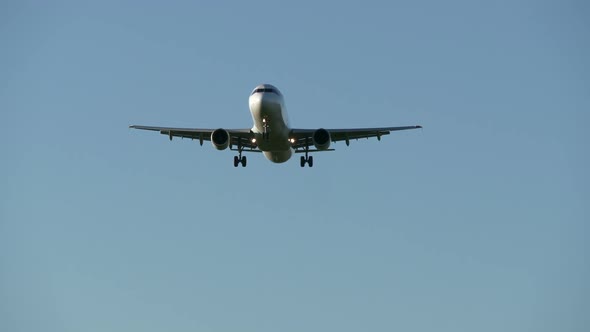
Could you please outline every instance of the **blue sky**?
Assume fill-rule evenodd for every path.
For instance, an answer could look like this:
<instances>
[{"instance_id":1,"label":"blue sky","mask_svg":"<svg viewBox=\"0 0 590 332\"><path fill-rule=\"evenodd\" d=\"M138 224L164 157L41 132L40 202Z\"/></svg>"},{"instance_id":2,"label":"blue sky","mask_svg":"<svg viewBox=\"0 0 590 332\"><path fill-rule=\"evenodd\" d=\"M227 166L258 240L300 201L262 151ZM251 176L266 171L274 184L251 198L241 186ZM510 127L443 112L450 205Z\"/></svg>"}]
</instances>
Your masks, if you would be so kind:
<instances>
[{"instance_id":1,"label":"blue sky","mask_svg":"<svg viewBox=\"0 0 590 332\"><path fill-rule=\"evenodd\" d=\"M519 1L273 2L5 1L0 4L0 197L0 331L433 331L587 331L590 325L588 128L590 103L590 8L585 1ZM405 125L422 124L425 130L401 132L376 140L336 144L336 152L317 154L313 168L300 168L297 159L278 165L251 154L247 168L233 169L232 153L152 133L128 130L129 124L195 127L250 127L247 95L259 83L273 83L284 93L293 126L312 128Z\"/></svg>"}]
</instances>

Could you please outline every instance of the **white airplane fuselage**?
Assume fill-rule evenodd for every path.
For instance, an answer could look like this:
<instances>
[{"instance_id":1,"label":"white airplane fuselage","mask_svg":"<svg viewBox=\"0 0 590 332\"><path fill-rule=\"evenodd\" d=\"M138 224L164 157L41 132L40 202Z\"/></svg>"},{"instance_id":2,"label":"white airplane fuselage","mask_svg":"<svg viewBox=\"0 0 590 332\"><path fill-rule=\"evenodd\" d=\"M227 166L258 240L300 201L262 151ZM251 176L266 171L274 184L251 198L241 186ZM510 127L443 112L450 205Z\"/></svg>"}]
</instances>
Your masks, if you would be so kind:
<instances>
[{"instance_id":1,"label":"white airplane fuselage","mask_svg":"<svg viewBox=\"0 0 590 332\"><path fill-rule=\"evenodd\" d=\"M294 152L289 139L290 128L284 100L277 87L267 84L257 86L249 98L249 106L253 121L253 126L252 131L256 140L257 145L267 159L276 163L281 163L285 162L291 158Z\"/></svg>"}]
</instances>

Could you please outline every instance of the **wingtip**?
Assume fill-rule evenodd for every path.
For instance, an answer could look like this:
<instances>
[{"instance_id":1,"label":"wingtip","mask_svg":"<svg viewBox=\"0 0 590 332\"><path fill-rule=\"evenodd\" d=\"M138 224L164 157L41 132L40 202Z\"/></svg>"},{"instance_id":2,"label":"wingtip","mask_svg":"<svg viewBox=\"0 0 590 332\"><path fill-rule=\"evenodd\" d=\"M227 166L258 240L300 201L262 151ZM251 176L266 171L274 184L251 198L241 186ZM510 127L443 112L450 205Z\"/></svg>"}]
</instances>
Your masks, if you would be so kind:
<instances>
[{"instance_id":1,"label":"wingtip","mask_svg":"<svg viewBox=\"0 0 590 332\"><path fill-rule=\"evenodd\" d=\"M416 127L417 129L421 129L424 128L420 125L417 125Z\"/></svg>"}]
</instances>

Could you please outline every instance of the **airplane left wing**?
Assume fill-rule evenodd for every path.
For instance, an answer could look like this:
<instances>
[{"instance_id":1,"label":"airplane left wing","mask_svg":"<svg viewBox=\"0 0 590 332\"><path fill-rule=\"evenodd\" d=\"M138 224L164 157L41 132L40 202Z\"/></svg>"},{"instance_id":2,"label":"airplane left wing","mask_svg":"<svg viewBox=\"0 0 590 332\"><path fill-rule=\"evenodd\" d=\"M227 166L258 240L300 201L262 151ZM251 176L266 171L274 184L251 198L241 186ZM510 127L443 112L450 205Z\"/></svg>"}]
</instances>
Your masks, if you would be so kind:
<instances>
[{"instance_id":1,"label":"airplane left wing","mask_svg":"<svg viewBox=\"0 0 590 332\"><path fill-rule=\"evenodd\" d=\"M168 136L171 141L175 137L187 138L194 139L198 139L202 146L203 141L210 141L212 132L217 129L178 128L168 127L142 126L140 125L131 125L129 128L142 130L157 131L164 135ZM245 148L255 149L256 145L251 142L252 133L250 129L225 129L229 134L231 138L231 145L240 145Z\"/></svg>"},{"instance_id":2,"label":"airplane left wing","mask_svg":"<svg viewBox=\"0 0 590 332\"><path fill-rule=\"evenodd\" d=\"M418 125L414 126L389 127L369 128L360 128L338 129L324 129L330 133L331 142L345 141L348 146L351 139L357 140L361 138L367 138L376 137L380 140L381 136L388 135L393 131L416 129L422 128L423 127ZM291 136L296 140L292 147L297 148L303 148L312 144L312 137L317 129L292 129Z\"/></svg>"}]
</instances>

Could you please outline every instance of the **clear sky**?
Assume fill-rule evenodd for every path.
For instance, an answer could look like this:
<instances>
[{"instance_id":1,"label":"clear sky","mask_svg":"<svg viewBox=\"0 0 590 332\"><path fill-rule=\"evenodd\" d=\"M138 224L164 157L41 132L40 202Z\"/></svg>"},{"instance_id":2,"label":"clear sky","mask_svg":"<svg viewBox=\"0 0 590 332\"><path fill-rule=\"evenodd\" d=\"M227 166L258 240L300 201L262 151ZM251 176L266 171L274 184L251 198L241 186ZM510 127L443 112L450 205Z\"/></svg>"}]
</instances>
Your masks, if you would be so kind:
<instances>
[{"instance_id":1,"label":"clear sky","mask_svg":"<svg viewBox=\"0 0 590 332\"><path fill-rule=\"evenodd\" d=\"M286 1L8 1L0 3L0 331L228 331L590 331L590 276L589 213L590 7L587 1ZM164 135L127 129L130 124L194 127L246 128L252 126L246 98L258 83L273 83L284 93L292 124L300 128L423 125L425 129L395 133L382 139L335 144L336 152L316 154L314 168L301 168L295 158L284 164L272 164L260 155L249 155L248 168L233 168L233 153L186 140L169 141Z\"/></svg>"}]
</instances>

